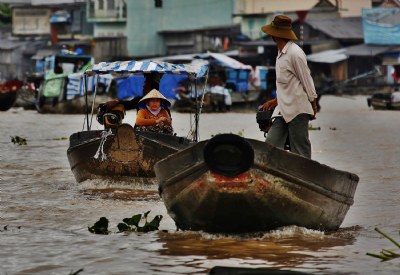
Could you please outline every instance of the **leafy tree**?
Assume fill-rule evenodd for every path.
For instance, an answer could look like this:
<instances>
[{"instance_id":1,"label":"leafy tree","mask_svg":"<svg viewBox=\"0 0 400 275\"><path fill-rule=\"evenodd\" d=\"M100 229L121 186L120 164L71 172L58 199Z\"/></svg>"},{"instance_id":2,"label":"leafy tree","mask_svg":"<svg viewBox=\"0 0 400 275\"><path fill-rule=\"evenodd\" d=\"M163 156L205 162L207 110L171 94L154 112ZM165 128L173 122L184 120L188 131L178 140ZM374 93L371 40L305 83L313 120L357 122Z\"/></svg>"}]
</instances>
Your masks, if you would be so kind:
<instances>
[{"instance_id":1,"label":"leafy tree","mask_svg":"<svg viewBox=\"0 0 400 275\"><path fill-rule=\"evenodd\" d=\"M12 10L10 4L6 3L1 3L0 6L0 25L7 24L11 24L12 20Z\"/></svg>"}]
</instances>

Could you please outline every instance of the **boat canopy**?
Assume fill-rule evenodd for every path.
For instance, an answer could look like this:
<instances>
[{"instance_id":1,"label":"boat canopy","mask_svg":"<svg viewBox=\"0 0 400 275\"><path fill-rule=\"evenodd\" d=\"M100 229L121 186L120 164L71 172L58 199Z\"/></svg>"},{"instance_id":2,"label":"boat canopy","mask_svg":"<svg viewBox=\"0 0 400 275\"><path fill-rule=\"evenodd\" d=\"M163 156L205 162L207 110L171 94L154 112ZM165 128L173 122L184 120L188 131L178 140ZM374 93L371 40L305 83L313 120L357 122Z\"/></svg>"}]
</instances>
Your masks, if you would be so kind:
<instances>
[{"instance_id":1,"label":"boat canopy","mask_svg":"<svg viewBox=\"0 0 400 275\"><path fill-rule=\"evenodd\" d=\"M105 74L112 73L110 74L141 73L148 73L185 74L191 77L196 78L200 78L205 76L208 70L208 66L199 63L191 64L175 64L159 61L135 61L102 62L94 65L88 70L84 73L91 75L92 74Z\"/></svg>"}]
</instances>

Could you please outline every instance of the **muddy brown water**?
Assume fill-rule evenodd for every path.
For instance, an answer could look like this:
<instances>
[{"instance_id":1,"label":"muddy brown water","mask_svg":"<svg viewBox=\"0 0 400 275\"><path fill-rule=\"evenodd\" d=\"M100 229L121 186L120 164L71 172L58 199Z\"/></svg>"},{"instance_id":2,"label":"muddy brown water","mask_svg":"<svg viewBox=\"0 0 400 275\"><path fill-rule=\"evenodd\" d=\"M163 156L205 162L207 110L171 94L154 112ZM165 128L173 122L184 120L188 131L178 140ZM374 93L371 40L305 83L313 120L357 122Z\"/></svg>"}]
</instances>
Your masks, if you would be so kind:
<instances>
[{"instance_id":1,"label":"muddy brown water","mask_svg":"<svg viewBox=\"0 0 400 275\"><path fill-rule=\"evenodd\" d=\"M83 269L79 274L207 274L213 266L246 267L266 267L307 272L311 274L400 274L400 259L386 262L367 256L367 252L379 253L383 248L400 252L394 245L373 230L378 227L399 241L400 221L400 111L375 111L368 108L365 96L342 97L326 96L321 99L322 109L312 126L321 129L310 131L313 159L338 169L356 173L360 178L353 205L350 209L340 229L334 233L325 233L298 227L288 227L272 231L238 236L177 231L158 195L157 186L146 186L125 182L87 181L81 184L76 183L69 166L66 153L69 135L82 129L85 118L81 115L68 115L40 114L35 111L13 108L0 114L0 274L67 274ZM200 117L200 139L206 139L218 133L239 133L246 137L265 140L258 128L254 113L231 113L205 114ZM149 218L163 214L159 232L119 234L116 226L124 218L151 210ZM178 135L186 135L193 121L189 114L173 113L173 124ZM88 229L102 216L109 218L111 235L97 235L89 233ZM27 145L19 146L12 143L10 136L19 136L27 139ZM131 111L123 121L134 123L135 114ZM93 118L93 128L102 129Z\"/></svg>"}]
</instances>

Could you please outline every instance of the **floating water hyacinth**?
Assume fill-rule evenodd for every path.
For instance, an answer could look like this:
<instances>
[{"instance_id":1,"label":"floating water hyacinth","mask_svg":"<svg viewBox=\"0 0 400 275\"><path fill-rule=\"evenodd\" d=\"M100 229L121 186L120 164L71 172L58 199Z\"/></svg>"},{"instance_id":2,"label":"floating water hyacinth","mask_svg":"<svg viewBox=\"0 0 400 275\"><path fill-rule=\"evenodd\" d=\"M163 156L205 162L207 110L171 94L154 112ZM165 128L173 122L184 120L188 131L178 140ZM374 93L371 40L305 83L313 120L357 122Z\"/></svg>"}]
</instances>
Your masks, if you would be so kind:
<instances>
[{"instance_id":1,"label":"floating water hyacinth","mask_svg":"<svg viewBox=\"0 0 400 275\"><path fill-rule=\"evenodd\" d=\"M129 218L124 218L122 223L118 223L117 227L119 231L117 232L141 232L146 233L152 231L158 230L161 221L163 217L162 215L156 215L149 223L147 218L150 211L148 211L143 214L136 214ZM106 217L101 217L94 225L88 228L89 232L97 234L107 235L111 233L108 229L109 221Z\"/></svg>"},{"instance_id":2,"label":"floating water hyacinth","mask_svg":"<svg viewBox=\"0 0 400 275\"><path fill-rule=\"evenodd\" d=\"M132 232L148 232L158 230L159 226L160 223L162 219L162 215L156 215L153 219L153 220L149 222L147 221L147 217L150 212L151 211L148 211L143 214L143 217L142 214L137 214L133 216L130 218L125 218L123 219L123 223L119 223L117 226L119 230L119 232L123 232L127 231ZM144 222L143 226L139 225L139 223L143 220L144 220Z\"/></svg>"},{"instance_id":3,"label":"floating water hyacinth","mask_svg":"<svg viewBox=\"0 0 400 275\"><path fill-rule=\"evenodd\" d=\"M77 275L81 273L81 272L85 270L82 268L76 271L72 271L67 275Z\"/></svg>"},{"instance_id":4,"label":"floating water hyacinth","mask_svg":"<svg viewBox=\"0 0 400 275\"><path fill-rule=\"evenodd\" d=\"M89 232L96 234L108 235L110 232L108 229L109 222L107 218L103 217L101 217L93 226L89 227L88 228Z\"/></svg>"},{"instance_id":5,"label":"floating water hyacinth","mask_svg":"<svg viewBox=\"0 0 400 275\"><path fill-rule=\"evenodd\" d=\"M366 255L378 258L382 260L382 261L386 261L391 260L395 258L399 258L400 257L400 253L397 253L390 250L384 249L382 249L380 253L381 254L370 253L366 253ZM400 248L400 244L388 235L379 229L377 228L375 228L375 230L387 239L393 243L399 248Z\"/></svg>"},{"instance_id":6,"label":"floating water hyacinth","mask_svg":"<svg viewBox=\"0 0 400 275\"><path fill-rule=\"evenodd\" d=\"M321 130L321 127L315 127L310 123L308 127L309 130Z\"/></svg>"},{"instance_id":7,"label":"floating water hyacinth","mask_svg":"<svg viewBox=\"0 0 400 275\"><path fill-rule=\"evenodd\" d=\"M26 139L19 136L9 136L11 137L11 141L15 144L22 145L27 145L27 141Z\"/></svg>"}]
</instances>

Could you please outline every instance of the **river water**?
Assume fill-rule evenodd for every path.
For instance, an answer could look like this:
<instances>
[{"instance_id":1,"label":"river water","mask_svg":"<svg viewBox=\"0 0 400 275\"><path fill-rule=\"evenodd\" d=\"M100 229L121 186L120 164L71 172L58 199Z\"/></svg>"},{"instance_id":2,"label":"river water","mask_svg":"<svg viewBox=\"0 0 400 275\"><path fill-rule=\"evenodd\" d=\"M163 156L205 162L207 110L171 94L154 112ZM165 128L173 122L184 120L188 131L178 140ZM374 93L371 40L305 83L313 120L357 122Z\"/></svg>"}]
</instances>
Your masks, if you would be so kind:
<instances>
[{"instance_id":1,"label":"river water","mask_svg":"<svg viewBox=\"0 0 400 275\"><path fill-rule=\"evenodd\" d=\"M400 258L384 262L366 255L367 252L378 253L384 248L400 252L393 244L373 230L377 227L399 241L400 218L400 111L376 111L368 108L365 96L340 97L324 96L321 100L322 109L312 126L321 129L310 131L313 159L338 169L356 173L360 178L353 205L350 209L341 227L337 232L329 234L297 227L288 227L269 232L247 235L216 235L199 232L187 232L177 231L157 193L157 186L142 186L131 183L115 183L96 181L87 181L81 184L76 184L67 159L68 138L73 132L82 130L84 115L68 115L40 114L35 111L14 108L0 114L0 274L142 274L206 274L215 266L263 268L273 268L306 272L312 274L400 274ZM239 133L246 137L264 140L263 134L258 130L254 113L231 113L203 114L200 119L200 139L206 139L218 133ZM123 218L142 213L149 211L149 220L156 215L163 215L159 230L147 233L117 233L117 225ZM173 113L173 124L178 135L186 136L191 122L189 114ZM110 235L93 235L88 230L100 217L106 217L110 222ZM27 139L27 145L16 145L11 142L11 136L19 136ZM124 122L133 123L135 114L132 110L125 118ZM101 129L100 125L93 119L93 128Z\"/></svg>"}]
</instances>

